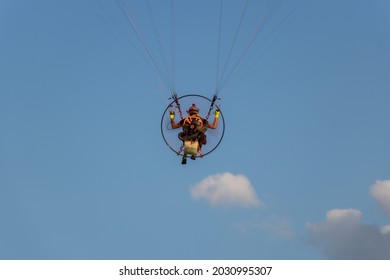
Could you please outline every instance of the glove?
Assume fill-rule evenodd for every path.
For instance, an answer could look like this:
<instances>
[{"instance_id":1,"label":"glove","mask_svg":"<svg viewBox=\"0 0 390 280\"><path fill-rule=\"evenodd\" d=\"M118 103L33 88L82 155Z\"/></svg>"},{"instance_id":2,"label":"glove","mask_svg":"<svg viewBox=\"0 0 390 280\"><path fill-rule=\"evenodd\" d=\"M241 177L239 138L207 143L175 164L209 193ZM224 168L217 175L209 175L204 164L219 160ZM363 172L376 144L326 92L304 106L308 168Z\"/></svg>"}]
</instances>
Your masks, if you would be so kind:
<instances>
[{"instance_id":1,"label":"glove","mask_svg":"<svg viewBox=\"0 0 390 280\"><path fill-rule=\"evenodd\" d=\"M215 112L215 118L218 119L219 117L220 111L218 108Z\"/></svg>"},{"instance_id":2,"label":"glove","mask_svg":"<svg viewBox=\"0 0 390 280\"><path fill-rule=\"evenodd\" d=\"M170 111L170 119L173 120L175 116L175 112L174 111Z\"/></svg>"}]
</instances>

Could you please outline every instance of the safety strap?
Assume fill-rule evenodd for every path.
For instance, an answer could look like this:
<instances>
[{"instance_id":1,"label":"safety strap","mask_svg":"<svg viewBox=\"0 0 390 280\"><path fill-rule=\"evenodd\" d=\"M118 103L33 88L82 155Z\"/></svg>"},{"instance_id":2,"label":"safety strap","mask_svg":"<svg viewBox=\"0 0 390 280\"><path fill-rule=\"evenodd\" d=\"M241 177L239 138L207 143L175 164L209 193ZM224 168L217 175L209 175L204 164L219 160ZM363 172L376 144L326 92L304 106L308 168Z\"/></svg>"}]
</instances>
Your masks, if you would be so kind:
<instances>
[{"instance_id":1,"label":"safety strap","mask_svg":"<svg viewBox=\"0 0 390 280\"><path fill-rule=\"evenodd\" d=\"M177 110L178 108L179 114L181 119L184 119L181 109L178 97L177 98L177 94L178 93L174 92L172 93L172 97L176 105Z\"/></svg>"},{"instance_id":2,"label":"safety strap","mask_svg":"<svg viewBox=\"0 0 390 280\"><path fill-rule=\"evenodd\" d=\"M213 110L215 103L216 100L218 99L217 94L215 94L212 99L208 113L206 117L205 118L207 121L210 115L212 110Z\"/></svg>"}]
</instances>

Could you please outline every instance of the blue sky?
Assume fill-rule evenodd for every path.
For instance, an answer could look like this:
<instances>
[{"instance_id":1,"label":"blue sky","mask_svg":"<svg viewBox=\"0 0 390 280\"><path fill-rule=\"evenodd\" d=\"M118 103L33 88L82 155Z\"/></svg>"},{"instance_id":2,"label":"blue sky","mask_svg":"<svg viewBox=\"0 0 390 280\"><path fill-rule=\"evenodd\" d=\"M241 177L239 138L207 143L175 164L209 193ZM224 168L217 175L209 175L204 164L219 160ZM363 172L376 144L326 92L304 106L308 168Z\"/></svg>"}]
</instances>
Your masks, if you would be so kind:
<instances>
[{"instance_id":1,"label":"blue sky","mask_svg":"<svg viewBox=\"0 0 390 280\"><path fill-rule=\"evenodd\" d=\"M71 1L18 1L2 0L0 6L0 259L287 259L390 258L390 148L389 109L390 99L390 3L384 0L304 1L251 1L233 51L227 73L250 40L260 15L265 16L259 33L234 74L219 95L226 124L225 136L221 144L212 154L182 166L179 158L167 148L160 134L160 118L166 107L170 92L148 62L148 58L116 2L99 0ZM194 93L212 97L216 87L216 69L223 69L245 1L224 1L220 48L218 53L219 1L189 1L176 1L175 52L172 51L171 1L149 1L169 63L175 53L175 88L179 95ZM152 54L157 56L159 51L145 1L126 1ZM219 52L221 68L216 67Z\"/></svg>"}]
</instances>

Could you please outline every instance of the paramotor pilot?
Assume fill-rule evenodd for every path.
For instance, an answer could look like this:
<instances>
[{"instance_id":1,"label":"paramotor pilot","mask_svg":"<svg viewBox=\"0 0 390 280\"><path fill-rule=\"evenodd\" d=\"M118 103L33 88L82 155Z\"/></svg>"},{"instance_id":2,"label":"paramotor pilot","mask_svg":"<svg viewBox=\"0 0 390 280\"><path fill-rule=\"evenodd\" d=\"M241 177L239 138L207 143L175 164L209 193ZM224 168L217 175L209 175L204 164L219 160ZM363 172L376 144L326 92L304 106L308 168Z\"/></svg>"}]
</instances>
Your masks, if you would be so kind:
<instances>
[{"instance_id":1,"label":"paramotor pilot","mask_svg":"<svg viewBox=\"0 0 390 280\"><path fill-rule=\"evenodd\" d=\"M205 133L208 128L213 129L217 128L220 111L216 109L214 116L214 120L212 124L209 123L208 120L199 116L199 108L195 104L191 104L193 105L187 110L188 116L182 119L177 123L174 122L175 115L174 111L170 111L170 120L172 129L182 128L182 132L178 134L179 139L183 141L184 154L182 160L182 164L186 164L187 160L187 155L191 155L191 159L195 160L197 155L202 156L201 146L207 144L207 139Z\"/></svg>"}]
</instances>

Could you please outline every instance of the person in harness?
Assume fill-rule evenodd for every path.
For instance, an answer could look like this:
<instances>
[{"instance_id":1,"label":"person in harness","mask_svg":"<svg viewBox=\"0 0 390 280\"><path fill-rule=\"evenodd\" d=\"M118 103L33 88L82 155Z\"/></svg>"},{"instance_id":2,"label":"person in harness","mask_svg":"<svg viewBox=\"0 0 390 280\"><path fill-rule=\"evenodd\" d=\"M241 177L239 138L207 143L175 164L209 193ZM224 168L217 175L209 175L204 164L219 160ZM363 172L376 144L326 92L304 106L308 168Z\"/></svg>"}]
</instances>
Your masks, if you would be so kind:
<instances>
[{"instance_id":1,"label":"person in harness","mask_svg":"<svg viewBox=\"0 0 390 280\"><path fill-rule=\"evenodd\" d=\"M182 127L182 131L178 135L179 139L183 141L184 153L182 160L182 164L186 164L187 160L187 155L191 154L191 159L195 160L198 153L202 157L201 147L207 143L207 139L205 133L208 128L215 129L218 124L219 110L215 110L214 120L212 124L209 123L208 120L199 116L199 109L195 104L191 104L193 105L187 110L188 116L184 118L177 123L175 123L174 119L175 115L173 110L170 113L170 119L172 128L175 129Z\"/></svg>"}]
</instances>

